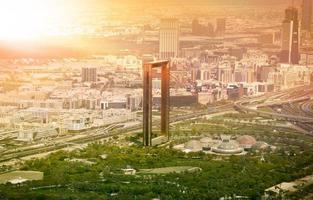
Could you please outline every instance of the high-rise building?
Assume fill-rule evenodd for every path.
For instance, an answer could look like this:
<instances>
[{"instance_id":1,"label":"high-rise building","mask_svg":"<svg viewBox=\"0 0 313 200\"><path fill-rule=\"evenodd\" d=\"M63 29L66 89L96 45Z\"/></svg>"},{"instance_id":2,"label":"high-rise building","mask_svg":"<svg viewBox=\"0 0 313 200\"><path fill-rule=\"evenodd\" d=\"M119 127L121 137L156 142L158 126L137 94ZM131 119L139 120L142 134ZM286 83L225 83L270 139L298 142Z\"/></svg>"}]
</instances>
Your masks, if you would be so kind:
<instances>
[{"instance_id":1,"label":"high-rise building","mask_svg":"<svg viewBox=\"0 0 313 200\"><path fill-rule=\"evenodd\" d=\"M204 81L210 80L211 76L210 71L205 69L204 69L199 72L201 72L200 77L201 75L200 79Z\"/></svg>"},{"instance_id":2,"label":"high-rise building","mask_svg":"<svg viewBox=\"0 0 313 200\"><path fill-rule=\"evenodd\" d=\"M95 68L91 68L85 67L87 68L82 68L82 82L97 82L97 69Z\"/></svg>"},{"instance_id":3,"label":"high-rise building","mask_svg":"<svg viewBox=\"0 0 313 200\"><path fill-rule=\"evenodd\" d=\"M225 34L226 30L226 19L224 18L218 18L216 21L216 29L215 31L217 36L223 36Z\"/></svg>"},{"instance_id":4,"label":"high-rise building","mask_svg":"<svg viewBox=\"0 0 313 200\"><path fill-rule=\"evenodd\" d=\"M198 35L201 30L200 29L201 26L198 20L196 19L195 18L192 22L192 34L194 35Z\"/></svg>"},{"instance_id":5,"label":"high-rise building","mask_svg":"<svg viewBox=\"0 0 313 200\"><path fill-rule=\"evenodd\" d=\"M217 76L217 80L222 83L225 84L233 82L233 76L232 69L230 67L226 66L220 66L218 67Z\"/></svg>"},{"instance_id":6,"label":"high-rise building","mask_svg":"<svg viewBox=\"0 0 313 200\"><path fill-rule=\"evenodd\" d=\"M168 59L179 56L179 36L180 32L179 27L179 23L177 19L173 19L171 18L169 19L162 19L161 22L160 26L159 45L159 58L162 59Z\"/></svg>"},{"instance_id":7,"label":"high-rise building","mask_svg":"<svg viewBox=\"0 0 313 200\"><path fill-rule=\"evenodd\" d=\"M312 30L313 20L313 0L303 0L302 9L302 30L309 32L313 31Z\"/></svg>"},{"instance_id":8,"label":"high-rise building","mask_svg":"<svg viewBox=\"0 0 313 200\"><path fill-rule=\"evenodd\" d=\"M281 48L282 46L281 53L281 62L294 64L298 64L299 63L300 55L299 57L300 32L299 25L298 12L297 8L291 7L285 10L285 18L282 25L282 43Z\"/></svg>"},{"instance_id":9,"label":"high-rise building","mask_svg":"<svg viewBox=\"0 0 313 200\"><path fill-rule=\"evenodd\" d=\"M143 85L143 99L142 103L143 109L143 142L144 146L152 146L152 106L153 102L152 89L152 72L153 68L161 68L161 104L160 108L161 112L161 135L169 137L169 117L170 95L170 91L169 87L170 79L169 61L157 61L155 62L149 62L143 64L143 78L144 76Z\"/></svg>"},{"instance_id":10,"label":"high-rise building","mask_svg":"<svg viewBox=\"0 0 313 200\"><path fill-rule=\"evenodd\" d=\"M200 79L200 70L195 68L193 69L191 69L191 80L193 83Z\"/></svg>"},{"instance_id":11,"label":"high-rise building","mask_svg":"<svg viewBox=\"0 0 313 200\"><path fill-rule=\"evenodd\" d=\"M214 28L212 24L210 23L207 24L207 26L203 25L199 23L199 20L195 19L192 22L192 34L196 36L212 36L214 32Z\"/></svg>"}]
</instances>

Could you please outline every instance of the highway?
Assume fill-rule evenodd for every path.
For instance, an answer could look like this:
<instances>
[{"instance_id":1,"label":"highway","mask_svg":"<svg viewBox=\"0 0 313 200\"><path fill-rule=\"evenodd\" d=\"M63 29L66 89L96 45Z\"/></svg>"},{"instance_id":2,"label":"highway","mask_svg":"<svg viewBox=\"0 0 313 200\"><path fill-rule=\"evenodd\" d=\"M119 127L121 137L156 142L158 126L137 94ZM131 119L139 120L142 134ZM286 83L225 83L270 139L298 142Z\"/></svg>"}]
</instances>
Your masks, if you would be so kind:
<instances>
[{"instance_id":1,"label":"highway","mask_svg":"<svg viewBox=\"0 0 313 200\"><path fill-rule=\"evenodd\" d=\"M308 134L313 135L313 87L302 87L300 88L292 89L282 92L274 93L270 96L259 97L258 101L263 103L257 105L253 105L253 103L250 99L246 99L236 102L235 103L235 109L245 112L256 113L261 116L270 118L274 118L280 120L285 120L291 122L308 133Z\"/></svg>"},{"instance_id":2,"label":"highway","mask_svg":"<svg viewBox=\"0 0 313 200\"><path fill-rule=\"evenodd\" d=\"M218 113L233 110L234 106L238 111L256 113L264 117L273 118L290 121L299 127L309 132L313 130L313 88L295 88L293 89L281 92L277 92L264 95L258 97L246 98L234 103L221 106L213 107L209 110L177 115L170 118L170 123L173 123L186 120L200 117L205 115ZM74 136L73 135L69 135L53 139L46 143L37 144L32 146L18 148L14 150L6 151L1 154L0 163L29 156L33 156L39 154L47 152L47 153L83 144L85 144L97 141L117 135L128 134L137 131L141 131L142 127L141 123L124 128L123 124L114 124L107 127L102 127L84 131ZM153 125L156 126L159 124L159 120L154 120ZM266 107L271 111L265 111L260 109ZM276 111L280 108L280 112Z\"/></svg>"},{"instance_id":3,"label":"highway","mask_svg":"<svg viewBox=\"0 0 313 200\"><path fill-rule=\"evenodd\" d=\"M312 117L313 117L313 100L309 101L308 101L302 104L301 107L302 111L306 113L308 115Z\"/></svg>"},{"instance_id":4,"label":"highway","mask_svg":"<svg viewBox=\"0 0 313 200\"><path fill-rule=\"evenodd\" d=\"M70 147L77 145L84 144L97 141L117 135L127 134L136 131L141 131L142 127L142 124L130 126L125 128L120 124L115 124L110 126L102 128L96 128L91 130L87 130L80 134L76 137L71 136L67 136L54 139L48 143L44 144L38 144L32 147L24 147L9 151L1 153L0 163L1 163L15 159L19 159L24 157L31 156L44 153L52 152ZM211 114L228 111L233 109L233 104L226 104L228 105L219 106L215 107L209 111L202 111L180 115L175 116L170 119L170 123L173 123L190 119L200 117L206 115ZM157 125L160 121L156 120L153 123L153 125Z\"/></svg>"},{"instance_id":5,"label":"highway","mask_svg":"<svg viewBox=\"0 0 313 200\"><path fill-rule=\"evenodd\" d=\"M170 118L170 123L173 123L199 117L210 114L214 114L231 110L234 108L240 111L249 113L250 112L259 114L261 116L269 118L274 118L280 120L287 120L310 133L313 129L313 88L295 88L285 91L272 93L260 96L259 97L245 98L233 104L229 104L222 106L213 107L209 110L177 115ZM127 134L136 131L141 131L142 127L141 123L124 128L123 124L114 124L107 127L102 127L84 131L74 136L73 135L69 135L57 138L54 138L46 144L38 144L33 146L23 147L1 153L0 163L12 160L47 152L52 152L74 146L97 141L117 135ZM159 124L159 120L154 120L153 125L156 126ZM267 107L269 111L260 110Z\"/></svg>"}]
</instances>

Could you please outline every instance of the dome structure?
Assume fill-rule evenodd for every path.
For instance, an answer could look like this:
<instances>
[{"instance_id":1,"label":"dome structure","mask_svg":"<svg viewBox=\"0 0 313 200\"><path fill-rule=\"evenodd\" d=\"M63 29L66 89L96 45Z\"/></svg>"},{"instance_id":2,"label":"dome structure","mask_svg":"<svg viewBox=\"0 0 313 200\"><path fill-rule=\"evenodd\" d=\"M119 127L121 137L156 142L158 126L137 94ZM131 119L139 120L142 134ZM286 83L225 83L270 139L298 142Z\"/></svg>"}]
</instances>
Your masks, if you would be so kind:
<instances>
[{"instance_id":1,"label":"dome structure","mask_svg":"<svg viewBox=\"0 0 313 200\"><path fill-rule=\"evenodd\" d=\"M270 147L270 145L265 142L259 141L261 142L257 142L257 143L253 145L253 148L257 150L262 150L266 149Z\"/></svg>"},{"instance_id":2,"label":"dome structure","mask_svg":"<svg viewBox=\"0 0 313 200\"><path fill-rule=\"evenodd\" d=\"M212 152L223 154L238 154L243 152L245 150L239 146L241 145L239 145L237 141L231 140L227 140L225 141L224 141L216 147L212 149L214 151Z\"/></svg>"},{"instance_id":3,"label":"dome structure","mask_svg":"<svg viewBox=\"0 0 313 200\"><path fill-rule=\"evenodd\" d=\"M200 141L201 143L207 145L213 142L213 140L212 139L208 137L203 137L205 138L201 138Z\"/></svg>"},{"instance_id":4,"label":"dome structure","mask_svg":"<svg viewBox=\"0 0 313 200\"><path fill-rule=\"evenodd\" d=\"M194 152L201 151L202 149L202 143L200 141L196 140L192 140L188 141L186 144L185 142L184 148Z\"/></svg>"},{"instance_id":5,"label":"dome structure","mask_svg":"<svg viewBox=\"0 0 313 200\"><path fill-rule=\"evenodd\" d=\"M249 149L258 142L256 140L254 137L248 135L244 135L239 137L238 137L236 141L238 142L241 147L245 149Z\"/></svg>"},{"instance_id":6,"label":"dome structure","mask_svg":"<svg viewBox=\"0 0 313 200\"><path fill-rule=\"evenodd\" d=\"M213 140L211 138L207 137L204 137L200 139L200 141L202 145L202 150L206 151L210 150L213 145L215 144Z\"/></svg>"},{"instance_id":7,"label":"dome structure","mask_svg":"<svg viewBox=\"0 0 313 200\"><path fill-rule=\"evenodd\" d=\"M200 142L203 143L207 143L212 142L212 139L208 137L204 137L200 139Z\"/></svg>"}]
</instances>

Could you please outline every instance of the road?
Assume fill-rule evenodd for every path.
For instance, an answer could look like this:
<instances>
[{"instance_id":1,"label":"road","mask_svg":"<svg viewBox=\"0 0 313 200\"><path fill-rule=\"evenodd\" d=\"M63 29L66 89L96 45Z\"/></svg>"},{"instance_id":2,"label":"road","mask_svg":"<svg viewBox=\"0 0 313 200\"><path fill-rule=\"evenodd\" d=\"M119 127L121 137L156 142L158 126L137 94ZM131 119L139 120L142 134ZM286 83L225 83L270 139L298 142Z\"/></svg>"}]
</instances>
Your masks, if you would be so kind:
<instances>
[{"instance_id":1,"label":"road","mask_svg":"<svg viewBox=\"0 0 313 200\"><path fill-rule=\"evenodd\" d=\"M75 137L71 136L61 137L63 138L57 138L53 141L44 145L42 144L36 145L32 147L22 148L17 149L13 151L6 152L1 154L0 163L1 164L15 159L19 159L27 157L33 157L37 155L46 154L60 150L76 146L77 145L84 144L97 141L117 135L127 134L136 131L140 131L142 128L142 124L126 127L128 128L124 128L119 124L115 124L117 125L113 125L106 127L102 128L98 128L88 131L84 131L84 134L80 134ZM199 117L206 115L211 114L228 111L233 109L233 104L226 104L228 105L219 106L215 107L209 111L202 111L180 115L171 118L169 123L173 123ZM155 120L153 125L156 125L160 122L157 120Z\"/></svg>"},{"instance_id":2,"label":"road","mask_svg":"<svg viewBox=\"0 0 313 200\"><path fill-rule=\"evenodd\" d=\"M258 101L262 103L254 104L250 99L246 99L236 102L235 105L236 109L245 112L252 113L256 113L261 116L270 118L274 118L280 120L285 120L291 122L304 132L308 134L313 135L313 87L301 87L284 91L283 92L273 93L269 96L259 97Z\"/></svg>"}]
</instances>

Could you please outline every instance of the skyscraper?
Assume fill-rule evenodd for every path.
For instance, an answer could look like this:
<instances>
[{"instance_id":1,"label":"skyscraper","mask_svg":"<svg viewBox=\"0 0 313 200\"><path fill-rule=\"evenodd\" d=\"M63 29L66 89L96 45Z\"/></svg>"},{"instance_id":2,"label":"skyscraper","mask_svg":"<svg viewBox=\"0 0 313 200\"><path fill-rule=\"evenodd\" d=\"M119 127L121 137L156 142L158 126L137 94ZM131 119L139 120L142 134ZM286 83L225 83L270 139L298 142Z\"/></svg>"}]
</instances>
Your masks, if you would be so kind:
<instances>
[{"instance_id":1,"label":"skyscraper","mask_svg":"<svg viewBox=\"0 0 313 200\"><path fill-rule=\"evenodd\" d=\"M95 68L82 68L82 82L97 82L97 69Z\"/></svg>"},{"instance_id":2,"label":"skyscraper","mask_svg":"<svg viewBox=\"0 0 313 200\"><path fill-rule=\"evenodd\" d=\"M212 36L214 32L214 28L212 24L208 23L208 25L206 26L199 23L199 20L195 19L192 22L192 34L196 36Z\"/></svg>"},{"instance_id":3,"label":"skyscraper","mask_svg":"<svg viewBox=\"0 0 313 200\"><path fill-rule=\"evenodd\" d=\"M159 45L159 58L162 59L167 59L167 60L174 57L178 57L179 53L179 23L177 19L175 19L169 18L171 19L162 19L161 22L160 26Z\"/></svg>"},{"instance_id":4,"label":"skyscraper","mask_svg":"<svg viewBox=\"0 0 313 200\"><path fill-rule=\"evenodd\" d=\"M195 19L192 21L192 34L194 35L198 35L200 31L200 25L199 20Z\"/></svg>"},{"instance_id":5,"label":"skyscraper","mask_svg":"<svg viewBox=\"0 0 313 200\"><path fill-rule=\"evenodd\" d=\"M216 19L216 31L215 31L217 36L223 36L225 34L226 30L226 19L224 18L220 18Z\"/></svg>"},{"instance_id":6,"label":"skyscraper","mask_svg":"<svg viewBox=\"0 0 313 200\"><path fill-rule=\"evenodd\" d=\"M302 30L310 32L312 31L313 17L313 0L303 0L302 9Z\"/></svg>"},{"instance_id":7,"label":"skyscraper","mask_svg":"<svg viewBox=\"0 0 313 200\"><path fill-rule=\"evenodd\" d=\"M300 35L298 14L298 10L293 7L291 7L285 10L285 18L282 25L282 43L281 48L282 46L281 53L281 62L289 63L294 64L298 64L300 59L299 52Z\"/></svg>"}]
</instances>

